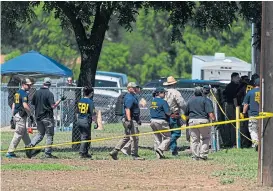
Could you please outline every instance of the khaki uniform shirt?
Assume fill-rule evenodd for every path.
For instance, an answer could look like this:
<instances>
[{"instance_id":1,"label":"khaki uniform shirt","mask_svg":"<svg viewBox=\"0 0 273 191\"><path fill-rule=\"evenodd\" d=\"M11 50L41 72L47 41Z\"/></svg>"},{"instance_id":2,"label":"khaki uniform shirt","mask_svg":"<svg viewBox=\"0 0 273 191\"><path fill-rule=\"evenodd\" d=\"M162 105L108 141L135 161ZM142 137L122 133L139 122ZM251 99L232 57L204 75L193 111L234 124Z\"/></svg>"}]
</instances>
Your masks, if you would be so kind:
<instances>
[{"instance_id":1,"label":"khaki uniform shirt","mask_svg":"<svg viewBox=\"0 0 273 191\"><path fill-rule=\"evenodd\" d=\"M179 91L175 89L168 89L168 92L166 92L165 100L167 101L170 108L171 113L179 112L180 114L184 114L185 106L186 108L186 103L184 99Z\"/></svg>"}]
</instances>

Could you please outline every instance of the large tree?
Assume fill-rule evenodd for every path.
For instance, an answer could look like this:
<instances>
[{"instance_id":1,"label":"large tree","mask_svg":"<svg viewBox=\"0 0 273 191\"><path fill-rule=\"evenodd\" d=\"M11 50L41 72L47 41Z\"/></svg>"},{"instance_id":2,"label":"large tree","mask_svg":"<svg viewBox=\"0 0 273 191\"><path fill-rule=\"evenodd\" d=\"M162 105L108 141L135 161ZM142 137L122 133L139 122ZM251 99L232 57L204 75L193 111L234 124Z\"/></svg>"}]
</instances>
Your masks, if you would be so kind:
<instances>
[{"instance_id":1,"label":"large tree","mask_svg":"<svg viewBox=\"0 0 273 191\"><path fill-rule=\"evenodd\" d=\"M220 31L224 29L229 29L233 21L237 19L239 13L246 19L256 23L260 24L261 13L260 2L171 2L131 2L127 1L121 2L84 2L62 1L49 1L43 3L43 10L49 12L54 12L55 18L60 18L63 29L72 29L81 55L81 68L78 82L78 86L94 85L95 74L102 46L106 32L109 27L109 23L112 17L115 16L119 25L124 26L128 31L132 30L131 24L135 21L135 17L138 12L139 8L152 8L156 11L165 11L169 13L168 23L172 26L171 40L182 40L183 34L183 30L186 24L189 23L203 30L211 29L214 31ZM1 10L2 12L1 22L2 22L1 28L3 33L8 36L12 36L19 23L26 22L30 22L35 15L32 7L40 4L40 2L13 2L2 2ZM159 54L158 59L161 59Z\"/></svg>"}]
</instances>

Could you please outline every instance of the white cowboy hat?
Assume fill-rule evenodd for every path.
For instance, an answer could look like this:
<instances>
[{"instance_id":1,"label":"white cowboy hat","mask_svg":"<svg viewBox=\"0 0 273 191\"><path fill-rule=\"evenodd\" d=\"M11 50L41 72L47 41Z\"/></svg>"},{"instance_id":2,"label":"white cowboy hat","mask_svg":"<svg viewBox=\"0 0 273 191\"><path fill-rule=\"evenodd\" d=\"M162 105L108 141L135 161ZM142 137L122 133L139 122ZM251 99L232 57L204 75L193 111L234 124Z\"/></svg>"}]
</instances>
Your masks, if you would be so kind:
<instances>
[{"instance_id":1,"label":"white cowboy hat","mask_svg":"<svg viewBox=\"0 0 273 191\"><path fill-rule=\"evenodd\" d=\"M173 85L171 84L176 84L177 82L173 76L169 76L167 79L167 81L163 83L164 86Z\"/></svg>"}]
</instances>

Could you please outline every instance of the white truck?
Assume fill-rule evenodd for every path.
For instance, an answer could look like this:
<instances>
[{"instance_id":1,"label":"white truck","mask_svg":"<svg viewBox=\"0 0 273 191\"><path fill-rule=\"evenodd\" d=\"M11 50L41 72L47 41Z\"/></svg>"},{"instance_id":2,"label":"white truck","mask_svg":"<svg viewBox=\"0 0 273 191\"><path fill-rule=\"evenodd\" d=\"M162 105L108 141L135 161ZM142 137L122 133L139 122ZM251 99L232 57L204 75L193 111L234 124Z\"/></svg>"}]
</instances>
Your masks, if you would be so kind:
<instances>
[{"instance_id":1,"label":"white truck","mask_svg":"<svg viewBox=\"0 0 273 191\"><path fill-rule=\"evenodd\" d=\"M215 55L213 56L207 56L193 55L192 60L192 79L194 80L198 79L199 80L215 80L225 82L230 82L232 72L238 72L241 76L245 75L250 76L251 74L251 64L248 63L235 57L225 57L225 53L215 53Z\"/></svg>"}]
</instances>

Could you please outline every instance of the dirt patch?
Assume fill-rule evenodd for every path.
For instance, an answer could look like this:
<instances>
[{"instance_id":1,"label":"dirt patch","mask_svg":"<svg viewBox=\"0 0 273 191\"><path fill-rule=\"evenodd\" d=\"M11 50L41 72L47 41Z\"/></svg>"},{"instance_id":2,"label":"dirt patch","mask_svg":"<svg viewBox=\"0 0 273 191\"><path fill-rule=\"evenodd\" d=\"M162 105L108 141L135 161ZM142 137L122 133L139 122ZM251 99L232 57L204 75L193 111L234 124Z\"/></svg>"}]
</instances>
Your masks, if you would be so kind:
<instances>
[{"instance_id":1,"label":"dirt patch","mask_svg":"<svg viewBox=\"0 0 273 191\"><path fill-rule=\"evenodd\" d=\"M221 185L219 178L211 176L213 172L223 168L214 164L210 161L172 160L153 160L141 161L123 160L119 161L105 160L95 160L91 161L83 160L64 160L16 159L12 160L2 159L2 164L38 163L60 163L75 167L75 170L67 171L30 171L6 170L1 172L2 181L1 184L2 190L37 190L41 191L58 190L206 190L231 190L235 191L244 190L262 190L250 181L236 179L234 183L226 185Z\"/></svg>"}]
</instances>

